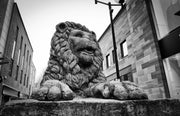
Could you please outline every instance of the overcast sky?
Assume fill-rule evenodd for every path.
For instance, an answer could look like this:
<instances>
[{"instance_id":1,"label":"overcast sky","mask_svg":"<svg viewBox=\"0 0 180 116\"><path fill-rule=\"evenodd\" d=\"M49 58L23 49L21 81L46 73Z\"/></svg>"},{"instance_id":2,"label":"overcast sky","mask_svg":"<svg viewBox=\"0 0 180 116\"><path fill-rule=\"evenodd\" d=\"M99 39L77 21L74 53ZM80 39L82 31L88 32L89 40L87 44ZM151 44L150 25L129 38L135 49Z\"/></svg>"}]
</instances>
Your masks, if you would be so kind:
<instances>
[{"instance_id":1,"label":"overcast sky","mask_svg":"<svg viewBox=\"0 0 180 116\"><path fill-rule=\"evenodd\" d=\"M15 0L18 6L25 26L34 51L33 56L33 61L36 67L36 81L42 74L44 69L45 70L46 69L48 61L50 48L50 41L55 31L55 25L61 22L68 21L72 21L84 25L88 28L96 33L98 39L106 29L110 22L109 11L107 6L100 4L95 5L94 0ZM121 8L119 7L113 7L114 9L113 16L115 16L119 10ZM105 2L110 2L114 3L114 1L112 0L101 0Z\"/></svg>"}]
</instances>

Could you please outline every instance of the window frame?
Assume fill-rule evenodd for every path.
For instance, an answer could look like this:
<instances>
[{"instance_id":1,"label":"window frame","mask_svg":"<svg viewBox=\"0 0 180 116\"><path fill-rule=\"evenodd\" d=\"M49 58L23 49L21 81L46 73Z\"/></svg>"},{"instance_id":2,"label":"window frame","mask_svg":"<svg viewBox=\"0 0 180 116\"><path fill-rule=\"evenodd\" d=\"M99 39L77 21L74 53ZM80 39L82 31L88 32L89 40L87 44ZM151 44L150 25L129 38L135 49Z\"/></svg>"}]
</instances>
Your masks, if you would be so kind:
<instances>
[{"instance_id":1,"label":"window frame","mask_svg":"<svg viewBox=\"0 0 180 116\"><path fill-rule=\"evenodd\" d=\"M147 1L149 0L146 0L146 4L148 4L148 8L149 6L148 11L150 13L148 13L150 16L150 20L151 26L153 22L153 26L155 27L152 27L156 30L154 30L156 34L157 38L157 40L160 40L165 37L169 35L169 33L170 33L175 30L179 27L180 27L180 25L177 27L171 30L166 30L169 31L165 34L161 34L162 29L161 31L159 25L160 25L157 18L156 17L155 5L154 7L153 2L152 0ZM168 26L168 23L167 24Z\"/></svg>"},{"instance_id":2,"label":"window frame","mask_svg":"<svg viewBox=\"0 0 180 116\"><path fill-rule=\"evenodd\" d=\"M113 48L112 53L112 59L114 65L115 63L115 52Z\"/></svg>"},{"instance_id":3,"label":"window frame","mask_svg":"<svg viewBox=\"0 0 180 116\"><path fill-rule=\"evenodd\" d=\"M128 52L127 41L125 40L121 42L120 45L121 57L122 58L126 57L127 55L128 57ZM127 54L125 54L125 53L124 50L125 52L123 45L126 43Z\"/></svg>"},{"instance_id":4,"label":"window frame","mask_svg":"<svg viewBox=\"0 0 180 116\"><path fill-rule=\"evenodd\" d=\"M106 68L108 69L110 66L110 54L107 54L106 57Z\"/></svg>"}]
</instances>

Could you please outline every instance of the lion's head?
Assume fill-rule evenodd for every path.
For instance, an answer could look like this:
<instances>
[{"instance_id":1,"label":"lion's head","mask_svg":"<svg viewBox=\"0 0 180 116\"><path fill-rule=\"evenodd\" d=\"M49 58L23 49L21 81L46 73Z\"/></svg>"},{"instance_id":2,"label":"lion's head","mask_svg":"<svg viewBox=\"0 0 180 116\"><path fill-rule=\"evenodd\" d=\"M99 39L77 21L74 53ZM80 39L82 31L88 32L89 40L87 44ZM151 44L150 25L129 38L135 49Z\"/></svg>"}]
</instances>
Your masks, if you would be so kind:
<instances>
[{"instance_id":1,"label":"lion's head","mask_svg":"<svg viewBox=\"0 0 180 116\"><path fill-rule=\"evenodd\" d=\"M48 76L52 76L47 78L50 78L57 79L64 82L69 85L72 89L81 89L88 86L89 83L93 83L93 80L100 76L104 76L102 73L102 65L103 57L98 42L97 42L95 33L84 26L83 25L72 22L62 22L64 23L59 23L56 27L56 31L51 41L51 46L50 57L47 70L46 71L44 77Z\"/></svg>"}]
</instances>

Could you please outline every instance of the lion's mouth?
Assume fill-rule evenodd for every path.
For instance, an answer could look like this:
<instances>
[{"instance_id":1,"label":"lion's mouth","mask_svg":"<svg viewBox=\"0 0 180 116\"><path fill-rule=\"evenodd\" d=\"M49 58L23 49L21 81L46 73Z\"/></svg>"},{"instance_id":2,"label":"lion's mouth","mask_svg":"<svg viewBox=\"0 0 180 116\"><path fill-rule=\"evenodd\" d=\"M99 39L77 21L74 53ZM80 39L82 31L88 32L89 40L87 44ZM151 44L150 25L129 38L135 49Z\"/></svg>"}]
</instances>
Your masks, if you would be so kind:
<instances>
[{"instance_id":1,"label":"lion's mouth","mask_svg":"<svg viewBox=\"0 0 180 116\"><path fill-rule=\"evenodd\" d=\"M95 50L96 49L91 46L82 47L84 46L82 46L78 48L77 51L78 52L79 52L84 55L94 55Z\"/></svg>"}]
</instances>

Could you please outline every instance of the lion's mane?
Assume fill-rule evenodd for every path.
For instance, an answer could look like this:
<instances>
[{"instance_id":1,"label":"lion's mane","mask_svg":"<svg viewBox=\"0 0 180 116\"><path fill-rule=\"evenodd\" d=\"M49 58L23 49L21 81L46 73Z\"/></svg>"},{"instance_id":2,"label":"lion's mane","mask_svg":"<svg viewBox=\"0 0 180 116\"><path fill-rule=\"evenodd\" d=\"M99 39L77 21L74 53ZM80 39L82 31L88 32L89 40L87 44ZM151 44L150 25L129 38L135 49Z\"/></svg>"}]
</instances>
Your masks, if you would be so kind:
<instances>
[{"instance_id":1,"label":"lion's mane","mask_svg":"<svg viewBox=\"0 0 180 116\"><path fill-rule=\"evenodd\" d=\"M105 82L105 78L103 73L102 72L102 67L103 57L98 42L95 40L98 49L95 51L96 55L93 59L93 63L90 67L86 68L82 68L78 63L79 61L78 57L73 53L70 43L69 38L70 31L74 29L78 29L95 35L95 33L89 30L89 29L82 25L77 23L67 21L59 24L56 27L56 31L53 36L51 42L50 56L47 69L46 70L43 77L41 84L47 80L52 79L60 80L61 81L67 84L73 90L81 90L85 89L90 86L96 84L96 83Z\"/></svg>"}]
</instances>

